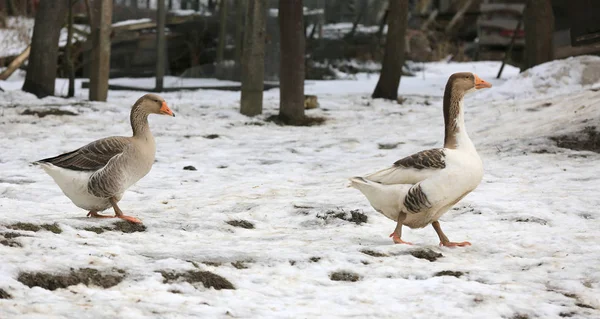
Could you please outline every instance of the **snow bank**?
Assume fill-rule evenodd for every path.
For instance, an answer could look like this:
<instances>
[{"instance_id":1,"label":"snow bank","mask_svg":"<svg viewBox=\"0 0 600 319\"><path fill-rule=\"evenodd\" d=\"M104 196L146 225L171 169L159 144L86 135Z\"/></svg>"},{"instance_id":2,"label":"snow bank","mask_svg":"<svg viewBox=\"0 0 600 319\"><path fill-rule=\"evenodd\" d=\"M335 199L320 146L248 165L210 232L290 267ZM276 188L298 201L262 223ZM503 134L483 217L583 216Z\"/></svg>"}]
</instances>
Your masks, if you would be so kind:
<instances>
[{"instance_id":1,"label":"snow bank","mask_svg":"<svg viewBox=\"0 0 600 319\"><path fill-rule=\"evenodd\" d=\"M512 99L521 98L533 98L542 94L552 96L567 94L595 84L600 82L600 57L594 56L579 56L561 60L557 60L542 64L528 70L508 80L501 85L480 95L479 98L494 99L508 98Z\"/></svg>"}]
</instances>

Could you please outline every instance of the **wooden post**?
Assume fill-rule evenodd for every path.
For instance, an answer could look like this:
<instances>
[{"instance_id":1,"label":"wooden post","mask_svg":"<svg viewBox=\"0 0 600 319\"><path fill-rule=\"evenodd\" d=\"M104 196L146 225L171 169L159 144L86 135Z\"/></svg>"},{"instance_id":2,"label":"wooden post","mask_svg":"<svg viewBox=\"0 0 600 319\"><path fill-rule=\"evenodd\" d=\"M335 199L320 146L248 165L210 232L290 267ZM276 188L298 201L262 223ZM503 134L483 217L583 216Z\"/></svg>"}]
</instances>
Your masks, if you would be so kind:
<instances>
[{"instance_id":1,"label":"wooden post","mask_svg":"<svg viewBox=\"0 0 600 319\"><path fill-rule=\"evenodd\" d=\"M90 72L90 80L89 99L92 101L106 101L108 93L108 85L110 65L111 42L110 38L112 19L112 0L97 0L93 2L94 6L93 22L92 37L93 48L91 54L92 58Z\"/></svg>"},{"instance_id":2,"label":"wooden post","mask_svg":"<svg viewBox=\"0 0 600 319\"><path fill-rule=\"evenodd\" d=\"M75 76L72 52L73 25L74 20L73 19L73 3L69 3L68 14L68 27L67 42L65 50L66 69L69 82L67 97L74 97L75 93Z\"/></svg>"},{"instance_id":3,"label":"wooden post","mask_svg":"<svg viewBox=\"0 0 600 319\"><path fill-rule=\"evenodd\" d=\"M157 47L156 78L155 92L162 92L164 88L165 60L166 43L165 38L165 22L166 18L165 5L165 0L157 0Z\"/></svg>"}]
</instances>

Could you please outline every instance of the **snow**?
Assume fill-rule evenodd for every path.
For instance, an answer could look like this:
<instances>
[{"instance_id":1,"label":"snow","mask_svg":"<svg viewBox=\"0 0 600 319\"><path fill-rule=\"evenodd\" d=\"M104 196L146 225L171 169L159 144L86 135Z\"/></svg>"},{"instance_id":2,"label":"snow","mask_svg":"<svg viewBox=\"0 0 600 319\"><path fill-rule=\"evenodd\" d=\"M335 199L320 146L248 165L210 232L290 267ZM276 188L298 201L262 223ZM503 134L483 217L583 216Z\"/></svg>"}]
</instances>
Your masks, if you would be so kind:
<instances>
[{"instance_id":1,"label":"snow","mask_svg":"<svg viewBox=\"0 0 600 319\"><path fill-rule=\"evenodd\" d=\"M323 27L323 37L331 39L337 39L342 37L350 32L352 28L353 24L349 22L342 22L338 23L325 24ZM379 30L379 26L366 26L358 23L356 30L357 33L371 33L375 34ZM384 35L387 34L387 25L383 28L382 32Z\"/></svg>"},{"instance_id":2,"label":"snow","mask_svg":"<svg viewBox=\"0 0 600 319\"><path fill-rule=\"evenodd\" d=\"M18 55L28 47L33 30L34 21L30 18L20 17L6 17L6 28L0 29L0 45L2 48L0 51L0 58L9 57Z\"/></svg>"},{"instance_id":3,"label":"snow","mask_svg":"<svg viewBox=\"0 0 600 319\"><path fill-rule=\"evenodd\" d=\"M574 58L572 57L564 60L558 60L543 64L530 69L509 80L500 87L486 92L484 96L492 94L497 96L500 95L507 98L529 98L537 96L541 94L552 96L564 94L569 94L573 92L600 82L600 57L596 56L582 56Z\"/></svg>"},{"instance_id":4,"label":"snow","mask_svg":"<svg viewBox=\"0 0 600 319\"><path fill-rule=\"evenodd\" d=\"M548 137L578 131L600 119L600 93L571 79L569 94L556 95L533 86L517 86L518 69L508 67L501 80L495 80L499 62L427 63L415 77L402 77L400 92L406 99L402 104L369 98L378 77L359 73L354 80L308 81L305 93L318 95L321 107L307 113L329 118L325 125L313 127L282 127L262 120L277 112L279 90L265 91L264 115L254 119L239 115L239 92L208 90L162 93L176 114L175 118L154 116L149 120L158 145L154 170L126 193L120 205L124 212L142 219L147 227L145 233L87 232L84 227L109 225L114 221L89 219L64 196L49 176L29 162L69 151L100 137L129 134L129 107L143 92L111 91L107 103L85 101L87 90L78 88L75 99L51 97L39 100L18 90L22 73L0 85L7 91L0 93L0 149L0 234L6 231L5 226L16 222L59 223L62 234L41 231L16 238L24 247L0 246L0 287L10 293L14 299L0 299L0 318L151 317L336 318L341 317L408 318L558 318L566 314L576 318L600 318L600 248L599 154L557 148ZM459 249L437 247L438 240L432 228L404 231L403 238L415 246L393 245L388 236L396 225L373 210L359 192L346 186L348 177L372 172L418 150L439 146L443 137L441 97L447 76L456 71L471 71L494 84L494 88L468 96L465 103L468 130L484 161L485 173L482 184L441 219L442 226L451 240L472 242L473 246ZM87 267L108 271L116 268L126 270L125 280L112 288L79 285L53 291L28 287L15 280L22 271L62 272ZM197 267L223 276L233 283L237 290L216 290L183 283L163 283L159 270L191 270ZM368 222L360 225L337 219L325 220L315 217L331 209L348 211L359 209L368 215ZM583 62L587 57L556 61L553 68L532 69L530 78L534 84L551 78L556 67ZM76 111L79 116L19 116L24 109L58 107ZM339 269L359 274L358 282L331 281L328 276ZM430 249L444 255L433 263L410 255L414 249ZM256 229L235 228L224 222L236 219L249 220ZM465 273L459 277L433 275L446 269ZM378 149L379 142L399 142L395 150ZM388 257L373 257L360 252L365 249L383 253ZM236 269L230 263L246 260L247 269ZM568 78L578 78L580 71L571 66ZM62 78L57 85L58 93L66 92ZM505 97L511 86L515 90L513 99ZM128 79L133 84L153 79ZM209 134L219 134L218 139L203 138ZM192 164L196 172L181 169ZM221 262L220 266L202 262Z\"/></svg>"},{"instance_id":5,"label":"snow","mask_svg":"<svg viewBox=\"0 0 600 319\"><path fill-rule=\"evenodd\" d=\"M133 19L116 22L112 24L112 27L119 27L124 26L137 24L148 23L152 22L152 20L148 18L144 18L140 19Z\"/></svg>"},{"instance_id":6,"label":"snow","mask_svg":"<svg viewBox=\"0 0 600 319\"><path fill-rule=\"evenodd\" d=\"M240 82L224 80L220 80L212 78L184 78L172 76L165 76L163 80L164 87L168 88L189 87L206 87L229 86L241 86ZM155 78L116 78L109 80L109 83L115 85L125 85L140 88L146 88L150 89L155 87Z\"/></svg>"}]
</instances>

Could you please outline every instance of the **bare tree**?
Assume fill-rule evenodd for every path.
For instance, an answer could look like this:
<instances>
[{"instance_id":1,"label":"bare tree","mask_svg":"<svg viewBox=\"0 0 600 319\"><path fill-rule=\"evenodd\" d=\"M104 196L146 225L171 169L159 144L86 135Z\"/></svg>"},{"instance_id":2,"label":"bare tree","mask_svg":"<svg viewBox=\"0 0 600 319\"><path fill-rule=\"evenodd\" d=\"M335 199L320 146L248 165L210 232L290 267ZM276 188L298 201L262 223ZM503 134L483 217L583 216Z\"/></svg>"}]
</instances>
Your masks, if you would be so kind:
<instances>
[{"instance_id":1,"label":"bare tree","mask_svg":"<svg viewBox=\"0 0 600 319\"><path fill-rule=\"evenodd\" d=\"M39 7L36 14L28 66L25 80L22 89L27 92L34 94L39 98L54 94L58 60L58 42L60 33L70 0L57 0L55 1L40 1Z\"/></svg>"},{"instance_id":2,"label":"bare tree","mask_svg":"<svg viewBox=\"0 0 600 319\"><path fill-rule=\"evenodd\" d=\"M108 85L110 65L111 42L110 38L112 19L112 7L113 1L109 0L92 0L92 43L89 88L89 99L92 101L106 101L108 94Z\"/></svg>"},{"instance_id":3,"label":"bare tree","mask_svg":"<svg viewBox=\"0 0 600 319\"><path fill-rule=\"evenodd\" d=\"M300 124L304 117L304 93L305 61L304 57L305 51L305 37L303 23L303 0L279 0L280 49L281 53L280 74L280 101L279 118L283 121L289 124Z\"/></svg>"},{"instance_id":4,"label":"bare tree","mask_svg":"<svg viewBox=\"0 0 600 319\"><path fill-rule=\"evenodd\" d=\"M248 116L254 116L262 113L264 78L264 64L266 31L266 0L256 0L247 2L247 13L245 25L244 44L243 48L242 67L241 113Z\"/></svg>"},{"instance_id":5,"label":"bare tree","mask_svg":"<svg viewBox=\"0 0 600 319\"><path fill-rule=\"evenodd\" d=\"M553 38L554 26L554 18L552 9L551 0L528 0L524 14L525 32L525 64L523 70L527 69L546 62L553 60L554 56Z\"/></svg>"},{"instance_id":6,"label":"bare tree","mask_svg":"<svg viewBox=\"0 0 600 319\"><path fill-rule=\"evenodd\" d=\"M223 62L225 44L226 40L227 32L227 13L228 11L227 0L221 0L219 7L219 34L217 50L216 57L216 62L219 63Z\"/></svg>"},{"instance_id":7,"label":"bare tree","mask_svg":"<svg viewBox=\"0 0 600 319\"><path fill-rule=\"evenodd\" d=\"M381 98L393 100L397 100L400 81L404 59L404 51L405 37L407 25L408 9L408 0L389 0L389 12L387 17L388 25L383 63L379 80L372 96L374 98Z\"/></svg>"},{"instance_id":8,"label":"bare tree","mask_svg":"<svg viewBox=\"0 0 600 319\"><path fill-rule=\"evenodd\" d=\"M244 17L246 13L246 9L245 0L236 0L236 21L235 44L235 61L236 65L235 72L235 78L239 80L241 66L243 41Z\"/></svg>"}]
</instances>

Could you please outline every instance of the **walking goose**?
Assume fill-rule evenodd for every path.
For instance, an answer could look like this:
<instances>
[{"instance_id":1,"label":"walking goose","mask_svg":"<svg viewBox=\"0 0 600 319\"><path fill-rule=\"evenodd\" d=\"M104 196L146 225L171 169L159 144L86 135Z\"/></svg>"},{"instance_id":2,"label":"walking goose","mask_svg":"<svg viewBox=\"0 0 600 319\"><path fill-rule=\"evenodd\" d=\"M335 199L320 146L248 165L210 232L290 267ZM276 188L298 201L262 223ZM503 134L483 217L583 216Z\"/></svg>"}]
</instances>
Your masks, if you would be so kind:
<instances>
[{"instance_id":1,"label":"walking goose","mask_svg":"<svg viewBox=\"0 0 600 319\"><path fill-rule=\"evenodd\" d=\"M465 72L452 74L446 84L443 101L443 111L445 126L444 147L422 151L399 160L390 167L363 177L350 177L350 187L356 188L365 195L374 209L398 223L394 231L390 236L396 244L411 244L401 239L402 225L412 228L422 228L431 223L443 246L468 246L469 242L451 242L443 232L438 219L454 205L478 186L482 179L483 173L482 162L467 132L464 121L463 97L467 94L483 88L490 88L491 84L481 79L477 75Z\"/></svg>"},{"instance_id":2,"label":"walking goose","mask_svg":"<svg viewBox=\"0 0 600 319\"><path fill-rule=\"evenodd\" d=\"M34 163L40 165L54 180L65 194L76 206L89 211L87 217L114 217L97 214L112 206L115 212L115 217L135 223L142 223L138 218L124 215L117 204L121 199L125 191L149 172L154 162L156 148L154 139L148 124L148 114L159 114L175 116L162 97L154 94L146 94L137 100L131 109L130 120L133 133L132 137L125 137L117 136L104 138L90 143L74 151L50 158L43 159Z\"/></svg>"}]
</instances>

